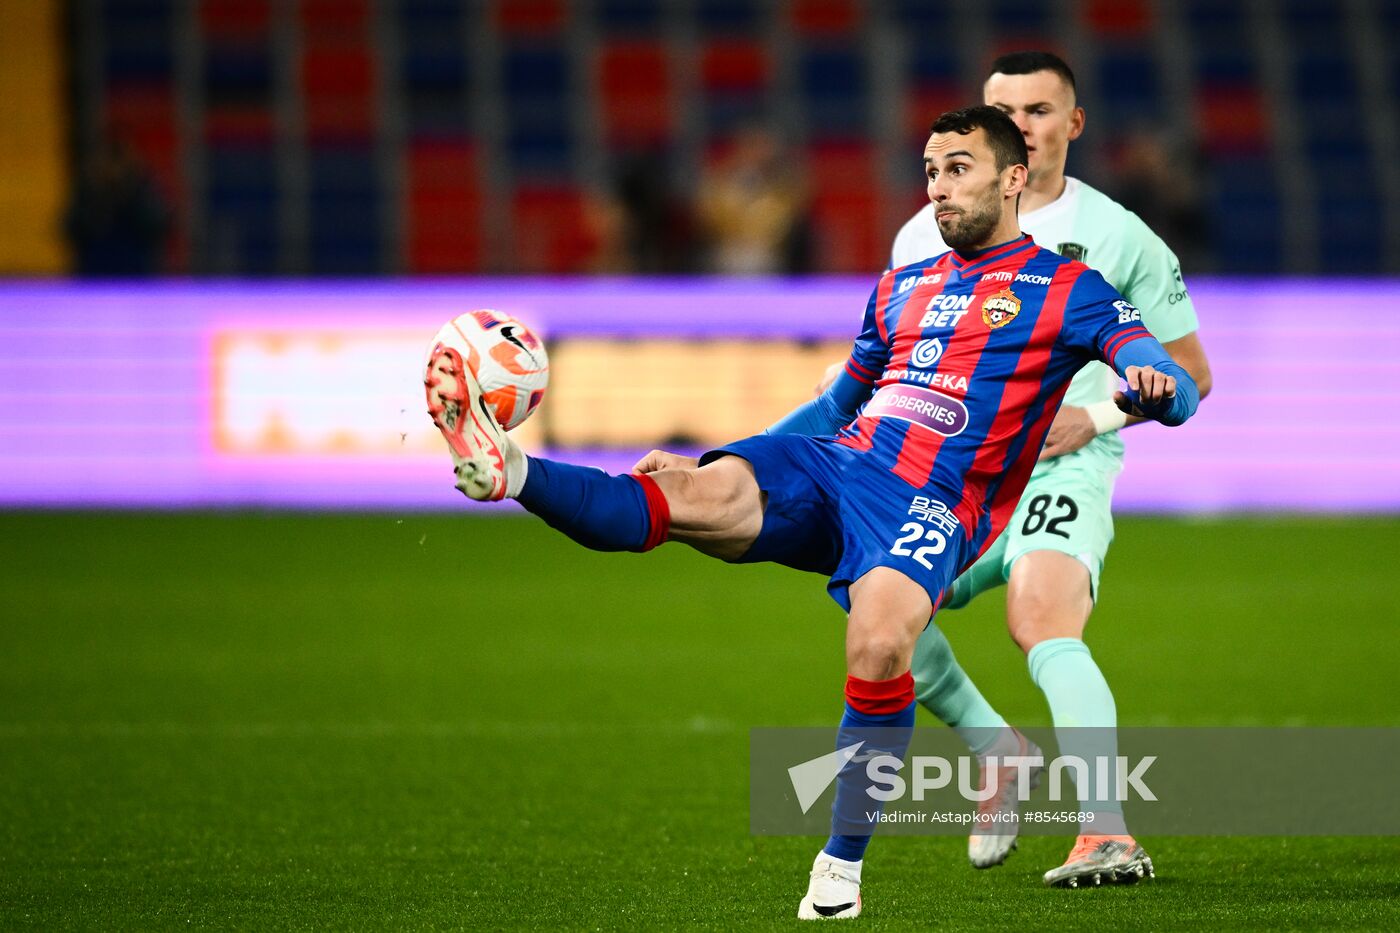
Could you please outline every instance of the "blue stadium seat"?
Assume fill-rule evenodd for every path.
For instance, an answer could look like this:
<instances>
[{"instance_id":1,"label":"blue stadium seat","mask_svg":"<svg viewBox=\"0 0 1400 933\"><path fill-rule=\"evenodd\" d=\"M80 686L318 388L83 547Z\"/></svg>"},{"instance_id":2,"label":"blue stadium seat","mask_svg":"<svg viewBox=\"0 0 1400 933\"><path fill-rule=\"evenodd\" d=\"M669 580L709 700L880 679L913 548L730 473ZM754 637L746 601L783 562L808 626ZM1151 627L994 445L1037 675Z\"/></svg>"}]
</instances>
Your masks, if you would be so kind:
<instances>
[{"instance_id":1,"label":"blue stadium seat","mask_svg":"<svg viewBox=\"0 0 1400 933\"><path fill-rule=\"evenodd\" d=\"M232 263L235 268L217 268L219 272L262 275L277 273L280 242L277 217L279 200L275 155L270 146L252 147L210 148L207 161L208 179L205 222L210 252L219 264Z\"/></svg>"},{"instance_id":2,"label":"blue stadium seat","mask_svg":"<svg viewBox=\"0 0 1400 933\"><path fill-rule=\"evenodd\" d=\"M961 73L961 61L956 48L952 44L923 42L915 41L910 44L909 53L906 64L907 76L911 83L915 85L934 83L941 84L959 82Z\"/></svg>"},{"instance_id":3,"label":"blue stadium seat","mask_svg":"<svg viewBox=\"0 0 1400 933\"><path fill-rule=\"evenodd\" d=\"M1108 119L1114 123L1152 120L1161 116L1163 109L1162 92L1155 58L1150 49L1121 46L1104 53L1098 61L1098 74L1101 103L1106 110Z\"/></svg>"},{"instance_id":4,"label":"blue stadium seat","mask_svg":"<svg viewBox=\"0 0 1400 933\"><path fill-rule=\"evenodd\" d=\"M536 101L545 98L563 99L567 93L569 65L567 53L563 45L518 45L507 49L503 57L503 89L508 102Z\"/></svg>"},{"instance_id":5,"label":"blue stadium seat","mask_svg":"<svg viewBox=\"0 0 1400 933\"><path fill-rule=\"evenodd\" d=\"M1385 215L1380 199L1371 191L1344 196L1330 195L1319 198L1317 235L1322 268L1327 274L1377 274L1384 270Z\"/></svg>"},{"instance_id":6,"label":"blue stadium seat","mask_svg":"<svg viewBox=\"0 0 1400 933\"><path fill-rule=\"evenodd\" d=\"M257 104L270 105L273 81L273 70L270 47L241 44L234 45L213 44L207 49L204 60L204 92L206 105L211 107L226 104Z\"/></svg>"},{"instance_id":7,"label":"blue stadium seat","mask_svg":"<svg viewBox=\"0 0 1400 933\"><path fill-rule=\"evenodd\" d=\"M1283 19L1286 27L1298 38L1305 38L1312 42L1341 37L1343 33L1343 18L1346 14L1335 0L1286 0L1282 5Z\"/></svg>"},{"instance_id":8,"label":"blue stadium seat","mask_svg":"<svg viewBox=\"0 0 1400 933\"><path fill-rule=\"evenodd\" d=\"M573 103L570 93L569 62L565 48L556 44L543 45L525 44L509 48L503 57L503 82L508 123L506 135L506 156L513 170L532 177L554 176L571 171Z\"/></svg>"},{"instance_id":9,"label":"blue stadium seat","mask_svg":"<svg viewBox=\"0 0 1400 933\"><path fill-rule=\"evenodd\" d=\"M808 114L808 122L814 136L820 138L864 137L868 132L869 107L865 61L860 53L844 47L827 46L810 48L802 53L800 59L801 87Z\"/></svg>"},{"instance_id":10,"label":"blue stadium seat","mask_svg":"<svg viewBox=\"0 0 1400 933\"><path fill-rule=\"evenodd\" d=\"M105 49L103 67L104 74L109 81L166 82L173 75L173 0L104 0L102 7L102 29Z\"/></svg>"},{"instance_id":11,"label":"blue stadium seat","mask_svg":"<svg viewBox=\"0 0 1400 933\"><path fill-rule=\"evenodd\" d=\"M401 35L401 74L409 135L415 137L462 137L470 131L470 63L467 57L467 35L466 10L460 0L410 0L399 7Z\"/></svg>"},{"instance_id":12,"label":"blue stadium seat","mask_svg":"<svg viewBox=\"0 0 1400 933\"><path fill-rule=\"evenodd\" d=\"M989 6L989 21L996 26L997 31L1016 36L1043 35L1049 36L1055 33L1054 10L1050 0L995 0Z\"/></svg>"},{"instance_id":13,"label":"blue stadium seat","mask_svg":"<svg viewBox=\"0 0 1400 933\"><path fill-rule=\"evenodd\" d=\"M933 46L938 45L946 51L952 51L953 44L944 42L935 43L918 41L920 37L930 35L947 36L952 25L952 19L947 0L898 0L893 6L893 22L899 28L909 30L908 34L913 41L910 46L921 51L935 52Z\"/></svg>"},{"instance_id":14,"label":"blue stadium seat","mask_svg":"<svg viewBox=\"0 0 1400 933\"><path fill-rule=\"evenodd\" d=\"M652 36L656 35L661 25L660 14L663 6L654 0L596 0L595 11L597 22L602 31L610 35L625 34L640 34Z\"/></svg>"},{"instance_id":15,"label":"blue stadium seat","mask_svg":"<svg viewBox=\"0 0 1400 933\"><path fill-rule=\"evenodd\" d=\"M507 134L506 153L512 171L518 175L536 179L563 177L573 177L573 141L567 121L568 114L561 110L556 117L540 121L538 126L513 126Z\"/></svg>"},{"instance_id":16,"label":"blue stadium seat","mask_svg":"<svg viewBox=\"0 0 1400 933\"><path fill-rule=\"evenodd\" d=\"M1195 75L1198 82L1216 85L1253 85L1257 79L1257 62L1249 46L1232 41L1204 40L1195 44Z\"/></svg>"},{"instance_id":17,"label":"blue stadium seat","mask_svg":"<svg viewBox=\"0 0 1400 933\"><path fill-rule=\"evenodd\" d=\"M1391 39L1400 38L1400 0L1376 0L1377 13L1380 24Z\"/></svg>"},{"instance_id":18,"label":"blue stadium seat","mask_svg":"<svg viewBox=\"0 0 1400 933\"><path fill-rule=\"evenodd\" d=\"M1294 92L1305 105L1312 103L1329 103L1355 99L1358 93L1354 67L1343 49L1331 48L1300 49L1294 61L1292 71Z\"/></svg>"},{"instance_id":19,"label":"blue stadium seat","mask_svg":"<svg viewBox=\"0 0 1400 933\"><path fill-rule=\"evenodd\" d=\"M741 35L751 37L759 34L760 18L759 0L698 0L695 11L697 25L707 34Z\"/></svg>"},{"instance_id":20,"label":"blue stadium seat","mask_svg":"<svg viewBox=\"0 0 1400 933\"><path fill-rule=\"evenodd\" d=\"M382 193L373 151L368 148L341 148L323 147L310 150L308 164L309 190L309 263L312 274L351 275L373 274L381 271Z\"/></svg>"},{"instance_id":21,"label":"blue stadium seat","mask_svg":"<svg viewBox=\"0 0 1400 933\"><path fill-rule=\"evenodd\" d=\"M1186 22L1194 40L1205 40L1211 37L1246 39L1250 32L1248 10L1245 0L1188 0L1185 4Z\"/></svg>"},{"instance_id":22,"label":"blue stadium seat","mask_svg":"<svg viewBox=\"0 0 1400 933\"><path fill-rule=\"evenodd\" d=\"M468 9L468 0L397 0L396 7L402 30L422 33L435 32L449 32L461 28Z\"/></svg>"},{"instance_id":23,"label":"blue stadium seat","mask_svg":"<svg viewBox=\"0 0 1400 933\"><path fill-rule=\"evenodd\" d=\"M1264 157L1223 158L1212 167L1215 186L1210 206L1215 225L1214 238L1222 264L1232 272L1271 273L1281 271L1281 220L1276 182L1271 161Z\"/></svg>"}]
</instances>

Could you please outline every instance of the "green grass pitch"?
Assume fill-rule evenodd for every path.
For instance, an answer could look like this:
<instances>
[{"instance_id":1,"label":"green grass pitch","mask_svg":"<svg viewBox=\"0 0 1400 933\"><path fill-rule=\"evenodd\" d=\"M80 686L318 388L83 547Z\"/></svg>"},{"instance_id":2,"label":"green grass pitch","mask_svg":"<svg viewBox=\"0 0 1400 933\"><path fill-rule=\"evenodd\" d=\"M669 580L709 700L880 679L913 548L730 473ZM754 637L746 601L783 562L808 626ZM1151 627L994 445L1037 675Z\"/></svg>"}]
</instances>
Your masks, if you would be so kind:
<instances>
[{"instance_id":1,"label":"green grass pitch","mask_svg":"<svg viewBox=\"0 0 1400 933\"><path fill-rule=\"evenodd\" d=\"M312 929L792 927L817 838L751 838L747 828L747 730L753 726L834 724L840 712L842 622L819 578L773 567L726 567L673 544L647 556L590 554L534 521L513 517L10 513L0 516L0 929ZM1400 725L1395 520L1169 520L1123 519L1089 639L1114 688L1124 724ZM862 929L1400 928L1400 840L1389 838L1144 838L1160 877L1133 889L1045 890L1038 876L1064 858L1068 839L1031 836L1002 868L978 873L966 865L961 837L876 839L869 854ZM966 668L1013 721L1043 726L1047 713L1001 623L1001 599L941 617Z\"/></svg>"}]
</instances>

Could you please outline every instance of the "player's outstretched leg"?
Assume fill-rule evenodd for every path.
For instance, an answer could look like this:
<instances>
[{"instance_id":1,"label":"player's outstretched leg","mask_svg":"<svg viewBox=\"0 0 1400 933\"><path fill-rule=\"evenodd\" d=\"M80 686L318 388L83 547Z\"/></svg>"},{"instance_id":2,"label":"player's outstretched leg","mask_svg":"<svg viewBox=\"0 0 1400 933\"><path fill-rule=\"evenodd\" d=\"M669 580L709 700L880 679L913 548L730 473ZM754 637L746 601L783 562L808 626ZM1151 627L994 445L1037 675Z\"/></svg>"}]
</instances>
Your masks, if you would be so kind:
<instances>
[{"instance_id":1,"label":"player's outstretched leg","mask_svg":"<svg viewBox=\"0 0 1400 933\"><path fill-rule=\"evenodd\" d=\"M847 629L847 661L846 706L837 740L838 749L860 746L838 775L830 838L815 860L807 891L798 906L799 919L843 919L858 916L861 910L860 888L863 859L880 807L867 792L871 784L867 767L873 757L891 756L902 761L911 738L915 710L914 683L909 668L915 639L933 611L928 592L906 576L887 567L875 567L850 586L851 608Z\"/></svg>"},{"instance_id":2,"label":"player's outstretched leg","mask_svg":"<svg viewBox=\"0 0 1400 933\"><path fill-rule=\"evenodd\" d=\"M524 480L525 456L508 436L486 403L479 383L466 365L461 350L446 343L439 343L431 350L425 371L424 380L429 415L446 440L454 462L458 489L470 498L485 501L499 500L518 493Z\"/></svg>"},{"instance_id":3,"label":"player's outstretched leg","mask_svg":"<svg viewBox=\"0 0 1400 933\"><path fill-rule=\"evenodd\" d=\"M750 464L739 457L721 457L704 467L615 476L597 469L526 456L496 421L477 381L455 348L439 343L430 356L424 376L429 413L446 440L454 461L458 488L472 499L491 501L510 497L585 547L605 551L647 551L667 540L677 540L722 559L738 559L752 545L762 526L762 498Z\"/></svg>"}]
</instances>

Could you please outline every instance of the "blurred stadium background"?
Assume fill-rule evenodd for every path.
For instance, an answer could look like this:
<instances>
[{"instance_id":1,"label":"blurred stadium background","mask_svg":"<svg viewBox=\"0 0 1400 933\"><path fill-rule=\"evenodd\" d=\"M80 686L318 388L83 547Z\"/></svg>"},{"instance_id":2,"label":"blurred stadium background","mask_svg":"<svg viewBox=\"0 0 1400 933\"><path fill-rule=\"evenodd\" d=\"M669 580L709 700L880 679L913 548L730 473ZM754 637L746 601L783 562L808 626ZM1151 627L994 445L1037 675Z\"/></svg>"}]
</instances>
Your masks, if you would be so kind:
<instances>
[{"instance_id":1,"label":"blurred stadium background","mask_svg":"<svg viewBox=\"0 0 1400 933\"><path fill-rule=\"evenodd\" d=\"M790 915L812 840L749 837L745 757L751 725L829 725L839 708L841 618L815 579L771 567L728 568L673 546L645 559L586 553L541 527L465 506L422 407L420 353L443 320L476 306L512 311L544 332L553 360L551 395L521 432L525 443L617 469L655 443L694 448L752 432L807 395L825 364L843 353L896 229L924 200L918 153L932 116L977 99L982 71L998 52L1048 46L1072 62L1090 121L1069 170L1139 211L1182 257L1217 386L1191 426L1128 431L1119 531L1089 638L1127 724L1397 726L1400 479L1400 0L684 0L12 0L0 5L0 927L11 928L613 927L736 926ZM1400 926L1395 839L1151 840L1163 879L1152 891L1108 892L1079 909L1037 886L1064 840L1035 838L999 873L966 872L959 839L881 841L866 923L981 927L1288 928ZM947 620L963 664L1011 719L1035 726L1047 718L992 597ZM606 855L613 872L580 888L580 877Z\"/></svg>"},{"instance_id":2,"label":"blurred stadium background","mask_svg":"<svg viewBox=\"0 0 1400 933\"><path fill-rule=\"evenodd\" d=\"M170 219L154 269L179 275L330 275L637 272L703 272L715 269L715 229L702 219L705 188L755 128L771 134L787 176L801 182L802 239L782 261L793 271L866 273L882 265L893 229L922 201L917 149L932 115L977 98L983 70L995 54L1027 46L1056 48L1074 65L1091 121L1072 154L1071 170L1140 210L1195 273L1370 274L1400 272L1400 62L1400 4L1392 0L987 0L899 0L870 4L844 0L206 0L30 0L6 5L0 25L0 70L6 89L8 151L0 269L50 275L75 268L61 220L81 181L127 147Z\"/></svg>"}]
</instances>

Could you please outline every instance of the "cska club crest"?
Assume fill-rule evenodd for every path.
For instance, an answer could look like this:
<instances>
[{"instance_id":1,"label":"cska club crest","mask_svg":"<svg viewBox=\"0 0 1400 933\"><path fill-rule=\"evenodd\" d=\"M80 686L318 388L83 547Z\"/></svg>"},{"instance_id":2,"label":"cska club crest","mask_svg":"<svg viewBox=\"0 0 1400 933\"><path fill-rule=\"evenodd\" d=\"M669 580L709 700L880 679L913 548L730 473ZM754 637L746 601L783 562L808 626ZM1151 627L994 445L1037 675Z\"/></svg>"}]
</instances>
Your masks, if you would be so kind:
<instances>
[{"instance_id":1,"label":"cska club crest","mask_svg":"<svg viewBox=\"0 0 1400 933\"><path fill-rule=\"evenodd\" d=\"M1022 303L1009 288L1005 288L989 296L982 302L982 319L989 328L996 329L1010 323L1018 314Z\"/></svg>"}]
</instances>

